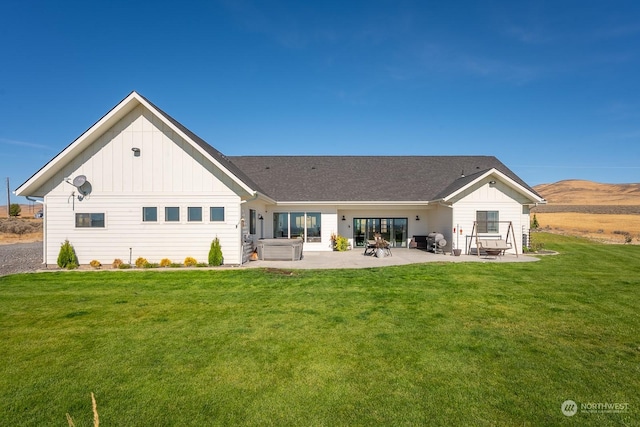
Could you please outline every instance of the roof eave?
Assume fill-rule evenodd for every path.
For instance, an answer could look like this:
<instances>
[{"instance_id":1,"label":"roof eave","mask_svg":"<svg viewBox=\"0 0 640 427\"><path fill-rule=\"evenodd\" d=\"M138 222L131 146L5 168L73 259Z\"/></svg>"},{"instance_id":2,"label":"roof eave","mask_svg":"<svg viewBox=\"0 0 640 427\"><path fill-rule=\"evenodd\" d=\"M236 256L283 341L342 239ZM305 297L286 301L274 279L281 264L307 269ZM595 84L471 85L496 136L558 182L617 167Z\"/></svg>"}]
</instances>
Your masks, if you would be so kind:
<instances>
[{"instance_id":1,"label":"roof eave","mask_svg":"<svg viewBox=\"0 0 640 427\"><path fill-rule=\"evenodd\" d=\"M460 187L455 191L441 199L444 202L448 202L452 199L473 186L482 180L487 178L488 176L495 175L503 182L528 198L534 203L546 203L546 201L542 198L521 185L517 182L495 168L492 168L487 171L465 185Z\"/></svg>"},{"instance_id":2,"label":"roof eave","mask_svg":"<svg viewBox=\"0 0 640 427\"><path fill-rule=\"evenodd\" d=\"M363 201L334 200L330 201L308 201L300 200L298 201L277 201L276 204L280 206L297 205L312 205L317 206L328 205L351 205L356 206L375 205L386 204L384 205L405 206L417 206L415 205L426 206L432 202L422 200L420 201L383 201L379 200Z\"/></svg>"},{"instance_id":3,"label":"roof eave","mask_svg":"<svg viewBox=\"0 0 640 427\"><path fill-rule=\"evenodd\" d=\"M143 97L134 92L138 97L140 103L159 117L163 118L166 125L167 125L184 140L190 142L190 145L198 151L202 155L228 176L243 189L252 195L257 194L257 189L252 188L240 179L221 163L207 152L188 135L184 132L170 120L166 118L164 113L160 111Z\"/></svg>"},{"instance_id":4,"label":"roof eave","mask_svg":"<svg viewBox=\"0 0 640 427\"><path fill-rule=\"evenodd\" d=\"M106 130L127 114L140 103L136 91L132 92L108 112L93 125L67 146L51 160L15 190L15 194L19 196L29 196L43 184L43 182L50 178L64 166L63 159L67 158L75 153L79 153L94 141L93 136L102 134L101 130Z\"/></svg>"}]
</instances>

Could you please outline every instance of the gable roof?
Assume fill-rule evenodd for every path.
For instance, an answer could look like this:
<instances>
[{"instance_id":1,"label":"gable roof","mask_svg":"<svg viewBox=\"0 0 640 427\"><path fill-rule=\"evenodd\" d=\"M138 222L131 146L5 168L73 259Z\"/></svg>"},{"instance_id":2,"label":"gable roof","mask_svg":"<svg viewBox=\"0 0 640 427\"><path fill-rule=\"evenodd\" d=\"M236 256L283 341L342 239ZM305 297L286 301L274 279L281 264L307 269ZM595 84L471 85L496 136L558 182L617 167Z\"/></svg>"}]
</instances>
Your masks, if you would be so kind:
<instances>
[{"instance_id":1,"label":"gable roof","mask_svg":"<svg viewBox=\"0 0 640 427\"><path fill-rule=\"evenodd\" d=\"M335 202L342 203L393 202L397 204L408 203L426 203L434 201L444 201L491 173L495 174L514 188L537 202L545 200L494 156L226 156L134 90L92 126L39 170L16 190L18 196L44 196L35 193L44 183L128 113L141 104L154 114L251 195L263 197L273 202L292 203L322 203Z\"/></svg>"},{"instance_id":2,"label":"gable roof","mask_svg":"<svg viewBox=\"0 0 640 427\"><path fill-rule=\"evenodd\" d=\"M31 196L42 197L43 195L34 193L39 188L58 171L71 161L104 133L135 108L141 104L158 117L174 131L205 156L211 162L225 173L242 188L250 194L257 194L260 187L234 165L221 153L159 108L138 93L133 91L80 136L66 147L20 186L16 190L16 194L20 196Z\"/></svg>"},{"instance_id":3,"label":"gable roof","mask_svg":"<svg viewBox=\"0 0 640 427\"><path fill-rule=\"evenodd\" d=\"M476 180L485 172L495 170L534 197L542 199L537 193L494 156L230 156L229 159L254 181L260 183L262 189L272 198L280 202L426 202L443 199Z\"/></svg>"}]
</instances>

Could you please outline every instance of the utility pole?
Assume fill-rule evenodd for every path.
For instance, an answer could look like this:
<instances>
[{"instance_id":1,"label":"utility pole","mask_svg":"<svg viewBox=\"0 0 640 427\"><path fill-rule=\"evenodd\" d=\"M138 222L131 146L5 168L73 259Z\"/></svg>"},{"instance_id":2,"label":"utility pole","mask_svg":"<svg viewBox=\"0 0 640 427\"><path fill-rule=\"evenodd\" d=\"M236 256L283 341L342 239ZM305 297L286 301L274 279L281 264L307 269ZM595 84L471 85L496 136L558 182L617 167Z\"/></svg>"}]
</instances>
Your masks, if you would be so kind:
<instances>
[{"instance_id":1,"label":"utility pole","mask_svg":"<svg viewBox=\"0 0 640 427\"><path fill-rule=\"evenodd\" d=\"M7 190L7 217L10 218L10 181L9 177L6 178Z\"/></svg>"}]
</instances>

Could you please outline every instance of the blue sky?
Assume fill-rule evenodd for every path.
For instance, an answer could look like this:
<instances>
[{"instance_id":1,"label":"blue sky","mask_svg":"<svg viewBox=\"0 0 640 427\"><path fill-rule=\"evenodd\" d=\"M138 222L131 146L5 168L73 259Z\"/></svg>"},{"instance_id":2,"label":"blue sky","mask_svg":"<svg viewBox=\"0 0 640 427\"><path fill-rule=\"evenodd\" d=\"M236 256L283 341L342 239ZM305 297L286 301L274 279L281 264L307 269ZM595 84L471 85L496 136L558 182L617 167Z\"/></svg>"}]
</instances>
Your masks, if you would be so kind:
<instances>
[{"instance_id":1,"label":"blue sky","mask_svg":"<svg viewBox=\"0 0 640 427\"><path fill-rule=\"evenodd\" d=\"M0 178L10 177L12 191L133 90L138 91L226 155L495 155L532 186L571 178L613 183L640 183L640 3L636 1L484 1L480 2L380 1L263 1L241 0L199 1L57 1L7 0L0 7Z\"/></svg>"}]
</instances>

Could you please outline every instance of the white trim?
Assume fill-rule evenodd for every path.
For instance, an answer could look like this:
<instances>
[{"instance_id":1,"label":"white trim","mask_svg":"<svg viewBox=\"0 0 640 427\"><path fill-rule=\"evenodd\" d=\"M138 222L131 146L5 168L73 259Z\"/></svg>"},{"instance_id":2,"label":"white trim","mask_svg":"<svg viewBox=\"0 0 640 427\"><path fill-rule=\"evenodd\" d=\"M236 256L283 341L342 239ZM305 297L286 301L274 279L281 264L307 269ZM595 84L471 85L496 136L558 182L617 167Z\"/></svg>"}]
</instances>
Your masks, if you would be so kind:
<instances>
[{"instance_id":1,"label":"white trim","mask_svg":"<svg viewBox=\"0 0 640 427\"><path fill-rule=\"evenodd\" d=\"M542 198L533 193L503 173L496 169L492 168L472 181L442 199L445 203L475 185L480 181L483 180L492 175L497 176L500 180L520 193L524 195L536 203L546 203L546 201Z\"/></svg>"},{"instance_id":2,"label":"white trim","mask_svg":"<svg viewBox=\"0 0 640 427\"><path fill-rule=\"evenodd\" d=\"M254 198L258 193L237 177L170 121L139 94L134 91L123 100L57 155L16 190L15 194L19 196L30 196L29 192L36 190L41 186L40 182L51 178L63 165L63 159L72 158L92 143L110 127L139 105L143 106L169 127L215 166L228 176L238 185Z\"/></svg>"},{"instance_id":3,"label":"white trim","mask_svg":"<svg viewBox=\"0 0 640 427\"><path fill-rule=\"evenodd\" d=\"M433 202L427 201L382 201L379 200L375 201L299 201L275 202L275 205L279 206L302 205L306 205L323 206L321 205L333 206L338 205L342 207L347 206L366 206L373 205L406 206L427 206Z\"/></svg>"}]
</instances>

